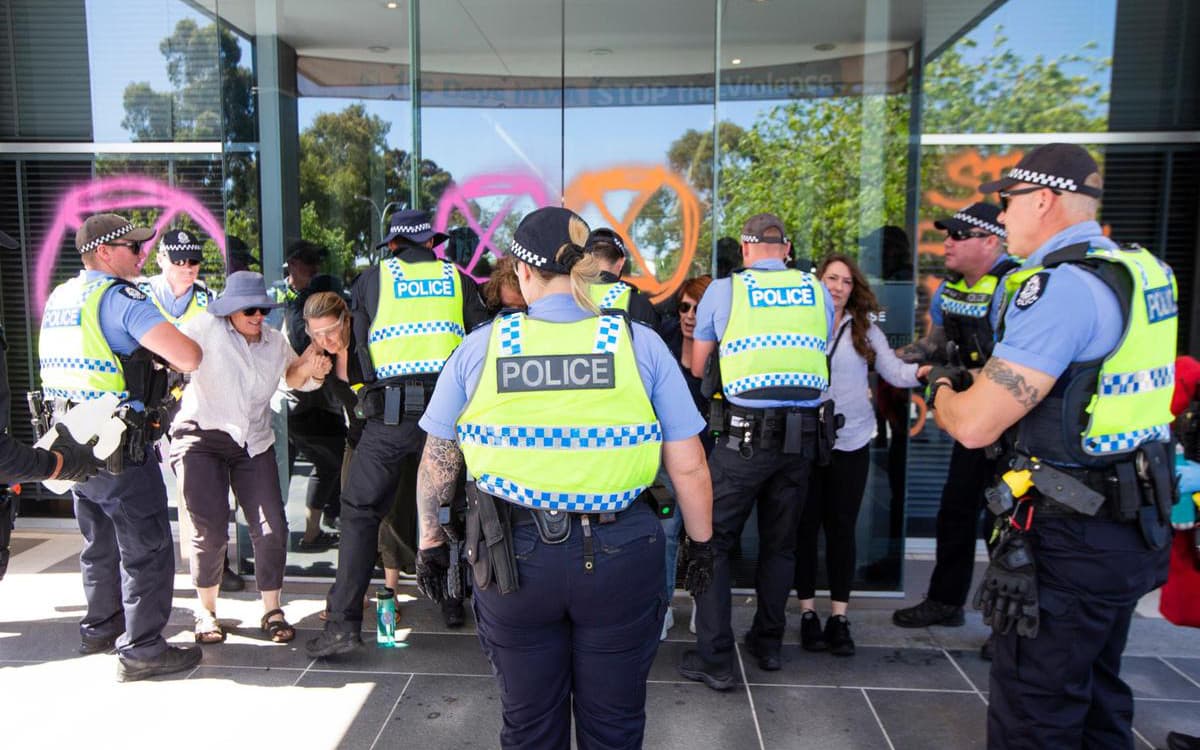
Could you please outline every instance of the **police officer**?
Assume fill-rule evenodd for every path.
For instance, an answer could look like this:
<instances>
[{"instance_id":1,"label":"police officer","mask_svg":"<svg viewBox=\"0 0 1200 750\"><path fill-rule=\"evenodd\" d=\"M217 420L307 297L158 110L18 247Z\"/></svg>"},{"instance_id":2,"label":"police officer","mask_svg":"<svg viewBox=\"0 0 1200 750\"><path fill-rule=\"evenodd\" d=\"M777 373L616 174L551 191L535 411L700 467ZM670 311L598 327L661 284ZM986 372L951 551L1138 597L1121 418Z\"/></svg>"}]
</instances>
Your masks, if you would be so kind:
<instances>
[{"instance_id":1,"label":"police officer","mask_svg":"<svg viewBox=\"0 0 1200 750\"><path fill-rule=\"evenodd\" d=\"M0 327L0 580L5 575L9 558L11 534L17 511L16 495L8 487L19 482L53 479L72 481L81 481L95 474L99 466L87 447L80 445L61 429L50 449L30 448L15 441L8 432L8 424L11 392L9 386L5 353L8 344ZM13 238L0 230L0 248L11 250L20 246Z\"/></svg>"},{"instance_id":2,"label":"police officer","mask_svg":"<svg viewBox=\"0 0 1200 750\"><path fill-rule=\"evenodd\" d=\"M359 411L367 420L350 465L342 497L341 532L336 579L328 595L329 614L323 634L307 643L309 656L329 656L348 652L361 644L363 599L375 564L380 520L389 512L405 458L420 454L426 436L417 423L447 358L471 328L488 318L476 285L450 262L438 259L432 249L447 240L446 234L433 231L428 211L404 210L391 215L390 231L380 246L390 248L392 255L361 274L352 287L352 323L358 358L366 383L359 396Z\"/></svg>"},{"instance_id":3,"label":"police officer","mask_svg":"<svg viewBox=\"0 0 1200 750\"><path fill-rule=\"evenodd\" d=\"M198 278L203 255L203 243L200 237L183 230L170 230L164 233L159 243L156 258L162 272L139 283L138 287L152 300L166 319L178 326L198 315L204 313L214 296Z\"/></svg>"},{"instance_id":4,"label":"police officer","mask_svg":"<svg viewBox=\"0 0 1200 750\"><path fill-rule=\"evenodd\" d=\"M746 268L727 279L714 280L699 302L694 333L692 373L706 378L705 395L711 396L709 428L722 433L708 459L713 481L714 581L705 594L697 598L697 649L686 652L678 670L689 679L701 681L716 691L733 687L734 638L731 627L730 554L757 499L760 542L756 587L758 603L753 625L746 635L746 645L763 670L779 670L787 597L792 584L796 533L817 448L819 395L829 385L826 346L833 322L834 306L827 290L812 274L785 267L790 247L782 222L771 213L753 215L742 228L742 256ZM713 381L718 372L721 388Z\"/></svg>"},{"instance_id":5,"label":"police officer","mask_svg":"<svg viewBox=\"0 0 1200 750\"><path fill-rule=\"evenodd\" d=\"M528 314L512 310L471 334L448 362L421 425L429 435L418 473L418 506L421 530L417 585L435 600L445 594L450 556L438 511L449 502L464 459L470 477L465 542L474 580L478 637L498 676L504 714L501 746L563 748L571 745L570 714L573 708L579 748L641 748L645 721L645 686L668 600L662 582L663 534L654 510L640 498L655 477L661 456L675 484L692 545L688 584L701 590L711 573L711 500L709 479L697 433L704 427L667 348L651 330L617 315L598 315L587 286L598 278L598 263L581 249L589 231L581 218L565 208L547 207L528 214L516 229L511 249Z\"/></svg>"},{"instance_id":6,"label":"police officer","mask_svg":"<svg viewBox=\"0 0 1200 750\"><path fill-rule=\"evenodd\" d=\"M952 216L936 221L933 226L946 232L944 245L947 276L935 293L930 306L931 330L923 339L900 350L905 361L924 363L951 363L973 369L981 368L991 353L994 343L993 319L1005 300L1002 278L1020 264L1002 250L1006 231L998 221L999 207L979 201L960 210ZM936 522L936 560L925 599L917 605L893 612L893 622L900 627L917 628L933 625L960 626L964 623L963 608L969 593L980 513L984 506L984 490L993 482L997 462L982 449L969 450L956 441L952 449L947 478L943 488Z\"/></svg>"},{"instance_id":7,"label":"police officer","mask_svg":"<svg viewBox=\"0 0 1200 750\"><path fill-rule=\"evenodd\" d=\"M172 325L131 281L137 277L141 244L153 238L153 229L137 227L116 213L90 216L77 231L75 243L85 270L52 290L44 311L39 342L39 356L44 397L58 415L76 403L115 393L128 406L126 444L121 447L123 470L116 474L106 470L74 487L75 513L85 540L80 558L88 609L81 623L81 653L100 653L116 646L119 659L118 680L127 681L189 669L201 660L199 650L168 646L162 635L172 605L174 560L165 489L152 443L159 434L143 415L154 413L164 392L149 353L157 355L179 371L191 371L201 362L201 348Z\"/></svg>"},{"instance_id":8,"label":"police officer","mask_svg":"<svg viewBox=\"0 0 1200 750\"><path fill-rule=\"evenodd\" d=\"M1170 443L1171 402L1177 327L1177 295L1172 270L1138 246L1119 248L1106 238L1095 219L1103 184L1096 162L1078 145L1050 144L1031 150L1003 179L980 186L981 193L998 192L1010 251L1025 259L1026 279L1008 304L993 354L971 386L960 371L935 369L929 376L938 424L968 448L981 448L1005 437L1010 469L990 495L989 504L1006 508L976 602L996 635L990 685L988 743L990 748L1132 747L1133 696L1118 671L1136 601L1166 579L1173 482Z\"/></svg>"},{"instance_id":9,"label":"police officer","mask_svg":"<svg viewBox=\"0 0 1200 750\"><path fill-rule=\"evenodd\" d=\"M650 301L638 289L620 279L628 262L629 254L623 239L617 232L609 228L601 227L591 231L584 246L584 250L596 258L601 269L600 282L590 287L590 294L599 309L621 309L628 313L631 319L638 321L657 329L659 322L659 317Z\"/></svg>"}]
</instances>

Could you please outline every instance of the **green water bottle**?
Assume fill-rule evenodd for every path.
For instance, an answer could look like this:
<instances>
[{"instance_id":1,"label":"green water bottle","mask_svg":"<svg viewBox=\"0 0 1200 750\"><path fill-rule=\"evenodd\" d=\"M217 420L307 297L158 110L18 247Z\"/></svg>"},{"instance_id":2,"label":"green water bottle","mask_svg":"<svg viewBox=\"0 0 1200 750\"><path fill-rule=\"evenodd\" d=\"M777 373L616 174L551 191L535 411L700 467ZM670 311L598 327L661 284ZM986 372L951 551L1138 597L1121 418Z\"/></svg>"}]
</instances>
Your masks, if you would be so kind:
<instances>
[{"instance_id":1,"label":"green water bottle","mask_svg":"<svg viewBox=\"0 0 1200 750\"><path fill-rule=\"evenodd\" d=\"M395 648L396 607L394 590L384 587L377 590L377 648Z\"/></svg>"}]
</instances>

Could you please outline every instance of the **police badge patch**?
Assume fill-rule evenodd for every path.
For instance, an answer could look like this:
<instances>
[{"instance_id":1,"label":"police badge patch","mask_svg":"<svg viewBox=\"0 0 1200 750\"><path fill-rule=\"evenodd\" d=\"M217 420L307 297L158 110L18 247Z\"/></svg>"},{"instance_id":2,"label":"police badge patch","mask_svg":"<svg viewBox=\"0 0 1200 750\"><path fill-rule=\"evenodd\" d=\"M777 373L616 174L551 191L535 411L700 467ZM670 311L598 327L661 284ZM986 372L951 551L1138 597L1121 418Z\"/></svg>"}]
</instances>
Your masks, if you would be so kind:
<instances>
[{"instance_id":1,"label":"police badge patch","mask_svg":"<svg viewBox=\"0 0 1200 750\"><path fill-rule=\"evenodd\" d=\"M1049 274L1045 272L1041 272L1032 276L1024 282L1013 303L1016 308L1023 310L1028 308L1038 301L1045 291L1048 284Z\"/></svg>"},{"instance_id":2,"label":"police badge patch","mask_svg":"<svg viewBox=\"0 0 1200 750\"><path fill-rule=\"evenodd\" d=\"M132 300L139 301L143 301L147 299L147 295L134 286L121 285L120 289L120 293Z\"/></svg>"}]
</instances>

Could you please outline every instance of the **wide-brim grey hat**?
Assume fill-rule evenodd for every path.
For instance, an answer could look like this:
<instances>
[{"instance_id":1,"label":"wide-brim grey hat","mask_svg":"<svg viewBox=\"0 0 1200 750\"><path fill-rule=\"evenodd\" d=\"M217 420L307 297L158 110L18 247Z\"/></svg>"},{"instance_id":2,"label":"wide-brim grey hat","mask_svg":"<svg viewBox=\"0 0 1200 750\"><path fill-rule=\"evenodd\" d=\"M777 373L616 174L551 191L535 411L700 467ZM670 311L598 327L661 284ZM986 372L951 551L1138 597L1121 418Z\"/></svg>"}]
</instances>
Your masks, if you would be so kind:
<instances>
[{"instance_id":1,"label":"wide-brim grey hat","mask_svg":"<svg viewBox=\"0 0 1200 750\"><path fill-rule=\"evenodd\" d=\"M236 312L250 307L267 308L276 308L282 306L267 295L264 277L259 273L251 271L237 271L227 277L225 289L219 297L208 305L208 312L217 316L226 317Z\"/></svg>"}]
</instances>

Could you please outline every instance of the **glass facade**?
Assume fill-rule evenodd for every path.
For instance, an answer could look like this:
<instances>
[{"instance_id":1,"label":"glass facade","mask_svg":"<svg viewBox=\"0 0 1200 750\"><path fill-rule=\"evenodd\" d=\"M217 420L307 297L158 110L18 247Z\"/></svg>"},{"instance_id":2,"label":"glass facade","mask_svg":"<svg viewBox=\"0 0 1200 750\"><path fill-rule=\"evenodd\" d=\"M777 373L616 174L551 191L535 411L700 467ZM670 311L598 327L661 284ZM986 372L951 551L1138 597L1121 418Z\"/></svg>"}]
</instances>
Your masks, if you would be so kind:
<instances>
[{"instance_id":1,"label":"glass facade","mask_svg":"<svg viewBox=\"0 0 1200 750\"><path fill-rule=\"evenodd\" d=\"M388 213L399 207L426 207L453 237L444 252L478 280L486 278L520 217L533 207L562 203L625 234L634 254L631 280L657 300L668 298L686 278L735 265L740 224L752 213L771 210L785 219L802 267L835 250L857 256L885 308L878 322L897 347L928 330L928 302L943 269L936 218L978 198L974 187L1013 165L1029 147L1056 139L1081 143L1105 166L1107 188L1100 221L1116 239L1147 245L1174 265L1181 293L1181 349L1198 349L1195 305L1200 171L1200 14L1173 0L1004 0L855 0L834 5L813 0L683 0L375 1L346 6L309 0L72 0L48 6L35 0L0 0L0 227L23 242L24 251L0 258L0 297L14 394L34 386L37 323L47 290L79 269L71 238L83 215L118 209L159 227L190 228L209 238L204 269L210 286L221 287L224 254L241 242L255 254L269 282L278 279L285 246L301 237L331 250L327 272L348 282L359 268L378 259L376 245ZM898 588L904 534L930 535L950 445L915 396L871 380L879 421L859 530L859 590ZM289 518L301 527L306 466L290 479ZM333 555L293 555L293 573L328 573ZM757 536L751 521L742 548L741 582L751 581ZM69 516L69 503L47 496L25 512ZM19 402L10 421L18 438L30 437Z\"/></svg>"}]
</instances>

